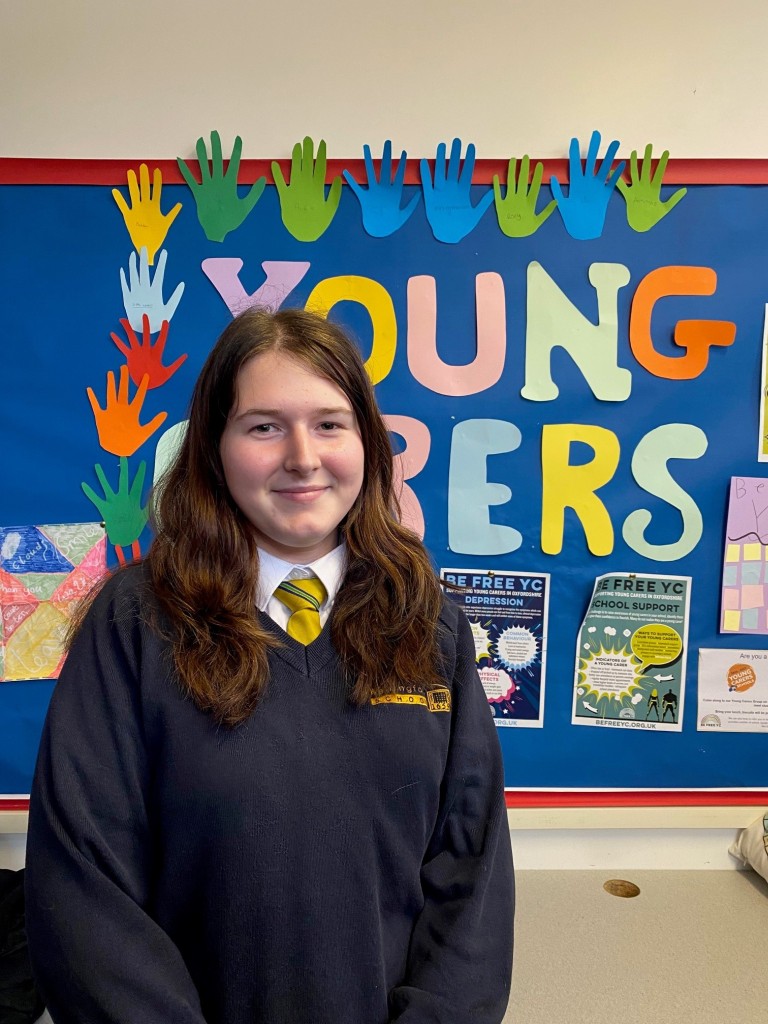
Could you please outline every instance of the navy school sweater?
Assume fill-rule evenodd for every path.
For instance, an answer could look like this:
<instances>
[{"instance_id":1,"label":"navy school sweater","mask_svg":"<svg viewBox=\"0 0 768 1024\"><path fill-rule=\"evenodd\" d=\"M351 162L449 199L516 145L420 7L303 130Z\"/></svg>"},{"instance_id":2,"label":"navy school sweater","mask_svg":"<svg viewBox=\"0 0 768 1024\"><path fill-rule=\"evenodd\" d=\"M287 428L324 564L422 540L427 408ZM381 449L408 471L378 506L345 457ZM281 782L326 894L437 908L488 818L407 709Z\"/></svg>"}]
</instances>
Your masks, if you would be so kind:
<instances>
[{"instance_id":1,"label":"navy school sweater","mask_svg":"<svg viewBox=\"0 0 768 1024\"><path fill-rule=\"evenodd\" d=\"M359 709L353 706L328 626L307 649L263 617L284 645L271 653L268 694L246 722L233 729L218 726L183 696L165 646L143 621L144 572L139 566L116 575L97 597L55 688L42 739L31 800L27 862L27 929L35 979L57 1024L499 1024L505 1012L510 984L514 893L499 744L475 665L475 650L467 620L454 604L446 600L440 620L448 694L403 693Z\"/></svg>"}]
</instances>

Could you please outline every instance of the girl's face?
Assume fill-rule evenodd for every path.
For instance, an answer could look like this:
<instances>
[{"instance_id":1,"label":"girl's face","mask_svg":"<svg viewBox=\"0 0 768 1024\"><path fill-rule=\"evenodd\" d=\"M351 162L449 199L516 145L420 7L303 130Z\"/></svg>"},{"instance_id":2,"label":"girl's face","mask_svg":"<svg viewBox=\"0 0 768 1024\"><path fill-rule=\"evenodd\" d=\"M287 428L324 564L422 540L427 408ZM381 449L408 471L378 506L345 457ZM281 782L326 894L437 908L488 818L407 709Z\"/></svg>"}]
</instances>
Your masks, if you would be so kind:
<instances>
[{"instance_id":1,"label":"girl's face","mask_svg":"<svg viewBox=\"0 0 768 1024\"><path fill-rule=\"evenodd\" d=\"M364 479L364 450L358 424L349 399L339 387L283 353L272 351L251 358L237 375L236 398L219 445L225 481L232 498L254 528L259 547L286 561L306 564L331 551L339 542L338 527L359 495Z\"/></svg>"}]
</instances>

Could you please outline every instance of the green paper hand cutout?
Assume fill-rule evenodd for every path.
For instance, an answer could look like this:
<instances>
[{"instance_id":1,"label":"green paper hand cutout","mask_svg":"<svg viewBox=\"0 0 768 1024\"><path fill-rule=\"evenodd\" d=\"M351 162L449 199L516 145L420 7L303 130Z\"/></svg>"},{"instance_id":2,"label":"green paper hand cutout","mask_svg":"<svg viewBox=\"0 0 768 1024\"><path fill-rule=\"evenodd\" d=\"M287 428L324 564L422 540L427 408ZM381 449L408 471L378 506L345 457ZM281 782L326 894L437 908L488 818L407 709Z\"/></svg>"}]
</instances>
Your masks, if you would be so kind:
<instances>
[{"instance_id":1,"label":"green paper hand cutout","mask_svg":"<svg viewBox=\"0 0 768 1024\"><path fill-rule=\"evenodd\" d=\"M538 215L536 210L543 174L543 165L540 161L535 166L532 180L528 189L530 161L527 154L522 159L519 174L516 178L516 158L509 159L506 196L502 198L498 174L493 176L493 186L496 212L500 228L507 237L526 237L532 235L554 211L557 201L553 199Z\"/></svg>"},{"instance_id":2,"label":"green paper hand cutout","mask_svg":"<svg viewBox=\"0 0 768 1024\"><path fill-rule=\"evenodd\" d=\"M681 188L665 201L661 200L661 187L669 156L669 151L665 150L657 164L656 172L652 174L652 144L648 144L645 149L642 167L638 172L637 150L633 150L630 159L630 183L626 183L622 178L618 178L617 185L626 202L628 224L635 231L644 232L649 230L671 211L687 192L687 188Z\"/></svg>"},{"instance_id":3,"label":"green paper hand cutout","mask_svg":"<svg viewBox=\"0 0 768 1024\"><path fill-rule=\"evenodd\" d=\"M146 471L146 463L142 460L133 482L129 487L128 462L127 457L121 457L117 492L113 491L108 482L101 465L95 464L95 471L104 493L103 499L85 481L81 484L83 491L98 510L104 523L109 541L117 547L132 545L140 536L148 520L147 506L141 507L142 490Z\"/></svg>"},{"instance_id":4,"label":"green paper hand cutout","mask_svg":"<svg viewBox=\"0 0 768 1024\"><path fill-rule=\"evenodd\" d=\"M201 181L197 182L184 160L177 158L179 168L195 199L198 219L208 240L222 242L227 234L240 226L256 204L264 190L266 182L265 177L259 178L244 197L238 196L237 181L242 149L241 136L236 136L226 173L224 167L220 137L218 131L212 131L210 169L205 143L202 137L197 140L196 149Z\"/></svg>"},{"instance_id":5,"label":"green paper hand cutout","mask_svg":"<svg viewBox=\"0 0 768 1024\"><path fill-rule=\"evenodd\" d=\"M306 136L302 145L298 143L293 147L290 177L290 184L286 183L278 162L272 162L272 173L278 190L282 219L286 228L297 240L309 242L317 240L328 228L337 210L341 194L342 180L340 176L334 178L327 196L325 192L326 160L326 145L324 139L319 142L316 163L313 159L313 140Z\"/></svg>"}]
</instances>

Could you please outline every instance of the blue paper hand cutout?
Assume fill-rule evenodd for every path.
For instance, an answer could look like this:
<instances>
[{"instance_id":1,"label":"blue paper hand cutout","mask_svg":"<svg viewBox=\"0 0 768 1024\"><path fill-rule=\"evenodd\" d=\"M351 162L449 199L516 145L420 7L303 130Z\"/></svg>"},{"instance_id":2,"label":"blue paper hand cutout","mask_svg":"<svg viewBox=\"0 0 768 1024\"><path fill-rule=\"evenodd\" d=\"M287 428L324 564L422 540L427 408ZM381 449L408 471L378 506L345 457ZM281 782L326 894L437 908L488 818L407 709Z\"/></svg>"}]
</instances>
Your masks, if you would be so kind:
<instances>
[{"instance_id":1,"label":"blue paper hand cutout","mask_svg":"<svg viewBox=\"0 0 768 1024\"><path fill-rule=\"evenodd\" d=\"M391 141L387 140L384 144L381 165L380 180L377 180L369 145L364 145L365 166L368 183L367 189L355 181L347 170L343 170L344 177L360 202L364 229L373 237L385 237L392 234L408 220L419 200L418 193L401 209L402 190L406 166L406 152L402 151L393 180L392 175Z\"/></svg>"},{"instance_id":2,"label":"blue paper hand cutout","mask_svg":"<svg viewBox=\"0 0 768 1024\"><path fill-rule=\"evenodd\" d=\"M126 316L132 328L139 331L143 331L143 316L148 315L150 332L157 333L161 328L164 321L169 322L176 310L184 290L184 282L177 286L166 304L163 299L163 284L167 253L165 249L161 251L153 280L150 276L147 248L142 247L137 271L136 253L132 252L129 259L129 280L126 281L124 270L120 268L120 280Z\"/></svg>"},{"instance_id":3,"label":"blue paper hand cutout","mask_svg":"<svg viewBox=\"0 0 768 1024\"><path fill-rule=\"evenodd\" d=\"M599 168L595 169L601 138L599 131L593 131L590 141L584 168L582 170L578 138L572 138L569 153L569 176L570 180L568 196L564 196L559 182L555 175L551 177L551 189L567 231L574 239L585 240L597 238L602 234L609 199L625 165L623 160L608 177L619 143L616 139L611 142Z\"/></svg>"},{"instance_id":4,"label":"blue paper hand cutout","mask_svg":"<svg viewBox=\"0 0 768 1024\"><path fill-rule=\"evenodd\" d=\"M475 146L469 143L462 168L461 163L461 140L454 139L451 148L450 157L446 168L446 146L441 142L437 148L433 183L427 160L421 159L420 170L427 217L434 236L438 241L453 243L460 241L474 228L493 201L493 190L487 190L476 206L472 208L470 195L475 158Z\"/></svg>"}]
</instances>

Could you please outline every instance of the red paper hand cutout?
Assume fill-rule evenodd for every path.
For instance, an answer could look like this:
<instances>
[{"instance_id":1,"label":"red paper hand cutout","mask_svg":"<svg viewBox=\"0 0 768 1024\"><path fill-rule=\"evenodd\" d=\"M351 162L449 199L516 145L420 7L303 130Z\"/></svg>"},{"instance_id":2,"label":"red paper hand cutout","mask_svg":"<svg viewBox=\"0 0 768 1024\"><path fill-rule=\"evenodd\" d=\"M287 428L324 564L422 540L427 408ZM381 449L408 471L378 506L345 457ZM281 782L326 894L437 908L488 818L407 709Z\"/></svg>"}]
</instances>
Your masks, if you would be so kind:
<instances>
[{"instance_id":1,"label":"red paper hand cutout","mask_svg":"<svg viewBox=\"0 0 768 1024\"><path fill-rule=\"evenodd\" d=\"M126 359L130 376L135 385L139 386L144 376L149 376L148 389L153 389L161 386L167 382L186 359L187 353L181 356L169 366L163 366L162 359L169 328L169 322L164 320L156 343L152 346L149 318L147 314L143 314L143 328L141 344L127 319L121 319L120 323L127 334L129 344L127 345L120 336L112 332L110 337Z\"/></svg>"}]
</instances>

